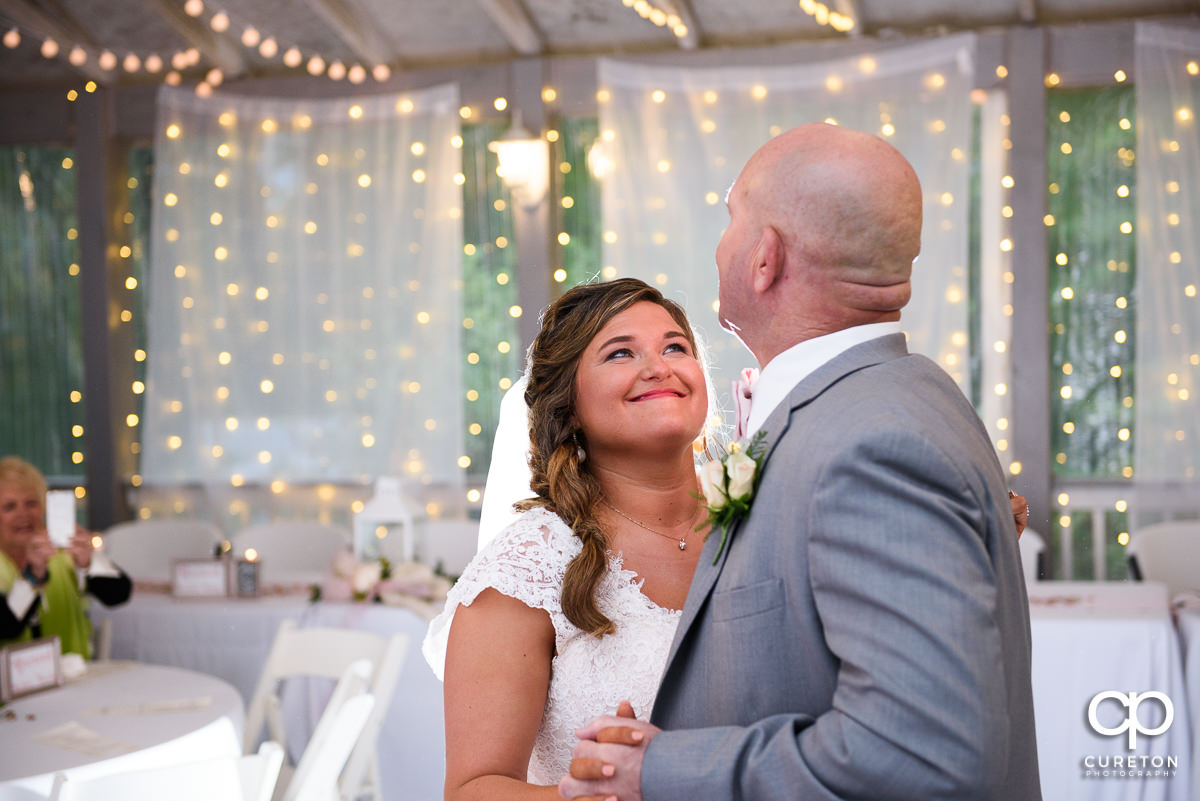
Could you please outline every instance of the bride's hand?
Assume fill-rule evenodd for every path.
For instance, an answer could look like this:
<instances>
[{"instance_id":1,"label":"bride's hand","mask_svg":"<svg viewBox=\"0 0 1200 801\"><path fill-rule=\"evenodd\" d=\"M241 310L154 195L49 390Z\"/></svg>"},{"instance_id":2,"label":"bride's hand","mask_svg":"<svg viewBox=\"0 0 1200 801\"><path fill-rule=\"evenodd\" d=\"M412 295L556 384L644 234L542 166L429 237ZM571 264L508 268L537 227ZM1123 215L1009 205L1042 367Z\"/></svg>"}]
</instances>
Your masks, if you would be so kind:
<instances>
[{"instance_id":1,"label":"bride's hand","mask_svg":"<svg viewBox=\"0 0 1200 801\"><path fill-rule=\"evenodd\" d=\"M1010 502L1019 539L1027 525L1029 513L1029 506L1026 498L1010 490L1009 493Z\"/></svg>"},{"instance_id":2,"label":"bride's hand","mask_svg":"<svg viewBox=\"0 0 1200 801\"><path fill-rule=\"evenodd\" d=\"M607 801L614 798L614 785L628 792L632 791L635 797L640 797L640 754L629 764L625 764L624 774L637 773L639 778L629 783L630 775L617 776L617 765L596 757L576 756L570 764L569 773L559 784L560 796L578 801ZM613 724L610 716L607 725L600 725L604 718L599 719L578 732L581 736L581 742L575 749L576 753L592 750L588 747L591 743L620 745L636 747L646 745L659 730L655 727L642 723L637 724L640 728ZM618 706L616 718L636 719L634 709L628 701L622 701ZM602 790L599 794L587 795L571 795L571 793L587 792L585 788ZM608 782L598 786L592 782ZM622 801L626 801L626 795L621 795Z\"/></svg>"}]
</instances>

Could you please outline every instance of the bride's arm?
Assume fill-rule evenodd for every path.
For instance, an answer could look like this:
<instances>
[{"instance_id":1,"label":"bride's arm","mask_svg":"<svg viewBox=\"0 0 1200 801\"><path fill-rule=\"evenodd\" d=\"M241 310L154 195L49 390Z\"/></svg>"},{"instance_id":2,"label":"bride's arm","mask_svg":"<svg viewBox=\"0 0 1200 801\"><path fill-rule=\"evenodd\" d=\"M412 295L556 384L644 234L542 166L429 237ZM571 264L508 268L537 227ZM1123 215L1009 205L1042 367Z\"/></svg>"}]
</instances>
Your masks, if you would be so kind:
<instances>
[{"instance_id":1,"label":"bride's arm","mask_svg":"<svg viewBox=\"0 0 1200 801\"><path fill-rule=\"evenodd\" d=\"M455 611L446 652L444 697L447 758L445 792L446 801L519 799L523 801L560 799L555 786L541 787L526 783L527 768L547 698L555 638L550 616L494 589L485 589L470 606L461 606Z\"/></svg>"}]
</instances>

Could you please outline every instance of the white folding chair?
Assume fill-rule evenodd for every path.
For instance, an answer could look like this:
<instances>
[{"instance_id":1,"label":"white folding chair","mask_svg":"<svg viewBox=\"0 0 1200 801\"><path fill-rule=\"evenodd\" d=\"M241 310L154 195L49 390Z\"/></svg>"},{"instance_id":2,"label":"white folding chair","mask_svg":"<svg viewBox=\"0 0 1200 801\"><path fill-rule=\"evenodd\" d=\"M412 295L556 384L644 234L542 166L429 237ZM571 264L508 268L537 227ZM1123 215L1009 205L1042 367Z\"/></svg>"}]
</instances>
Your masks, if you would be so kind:
<instances>
[{"instance_id":1,"label":"white folding chair","mask_svg":"<svg viewBox=\"0 0 1200 801\"><path fill-rule=\"evenodd\" d=\"M1042 536L1030 528L1026 528L1020 538L1019 546L1025 582L1029 584L1039 580L1040 558L1046 547Z\"/></svg>"},{"instance_id":2,"label":"white folding chair","mask_svg":"<svg viewBox=\"0 0 1200 801\"><path fill-rule=\"evenodd\" d=\"M218 799L233 801L270 801L284 757L283 747L276 742L265 742L256 754L111 774L85 779L73 779L62 773L56 774L48 801L135 801L139 799L171 799L175 801L211 801Z\"/></svg>"},{"instance_id":3,"label":"white folding chair","mask_svg":"<svg viewBox=\"0 0 1200 801\"><path fill-rule=\"evenodd\" d=\"M1131 572L1136 579L1161 582L1167 586L1169 597L1183 591L1200 589L1200 519L1157 523L1135 531L1126 552Z\"/></svg>"},{"instance_id":4,"label":"white folding chair","mask_svg":"<svg viewBox=\"0 0 1200 801\"><path fill-rule=\"evenodd\" d=\"M339 679L356 660L368 660L369 689L376 701L357 745L346 762L340 784L344 798L353 799L368 793L377 801L382 799L378 755L378 737L402 668L408 644L407 636L400 633L387 637L349 629L321 628L299 629L294 621L287 620L280 625L253 696L248 706L244 734L244 752L250 753L266 724L270 739L287 743L281 710L280 685L285 679L311 677Z\"/></svg>"},{"instance_id":5,"label":"white folding chair","mask_svg":"<svg viewBox=\"0 0 1200 801\"><path fill-rule=\"evenodd\" d=\"M371 669L367 660L359 660L348 667L335 690L286 786L275 796L281 801L340 801L347 796L339 790L339 776L343 776L352 752L360 742L369 718L376 705L376 700L367 690L367 682Z\"/></svg>"},{"instance_id":6,"label":"white folding chair","mask_svg":"<svg viewBox=\"0 0 1200 801\"><path fill-rule=\"evenodd\" d=\"M221 532L211 523L194 520L179 519L175 520L137 520L114 525L102 534L105 552L130 578L154 581L167 581L171 580L172 564L177 559L210 559L221 539Z\"/></svg>"},{"instance_id":7,"label":"white folding chair","mask_svg":"<svg viewBox=\"0 0 1200 801\"><path fill-rule=\"evenodd\" d=\"M280 521L247 527L231 538L234 553L239 554L252 547L257 553L261 573L260 581L264 584L305 583L318 582L330 576L333 558L340 550L349 548L351 543L349 533L342 528L309 521Z\"/></svg>"}]
</instances>

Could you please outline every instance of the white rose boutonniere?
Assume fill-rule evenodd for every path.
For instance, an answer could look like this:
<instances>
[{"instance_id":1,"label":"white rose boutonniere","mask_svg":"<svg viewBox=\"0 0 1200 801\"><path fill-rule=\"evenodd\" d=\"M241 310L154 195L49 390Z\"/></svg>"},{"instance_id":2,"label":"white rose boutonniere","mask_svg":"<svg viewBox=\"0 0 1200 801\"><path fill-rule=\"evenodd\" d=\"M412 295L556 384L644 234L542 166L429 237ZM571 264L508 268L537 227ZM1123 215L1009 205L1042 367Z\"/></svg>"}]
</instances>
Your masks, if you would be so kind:
<instances>
[{"instance_id":1,"label":"white rose boutonniere","mask_svg":"<svg viewBox=\"0 0 1200 801\"><path fill-rule=\"evenodd\" d=\"M724 489L725 479L725 473L724 466L721 461L715 459L702 466L700 473L701 488L707 508L710 512L721 509L726 503L728 499Z\"/></svg>"},{"instance_id":2,"label":"white rose boutonniere","mask_svg":"<svg viewBox=\"0 0 1200 801\"><path fill-rule=\"evenodd\" d=\"M700 471L700 483L708 515L704 525L712 526L710 531L719 527L721 531L721 541L713 561L714 566L723 551L729 531L734 522L749 513L752 500L757 487L765 451L765 432L759 431L747 445L739 441L731 444L727 453L706 463Z\"/></svg>"}]
</instances>

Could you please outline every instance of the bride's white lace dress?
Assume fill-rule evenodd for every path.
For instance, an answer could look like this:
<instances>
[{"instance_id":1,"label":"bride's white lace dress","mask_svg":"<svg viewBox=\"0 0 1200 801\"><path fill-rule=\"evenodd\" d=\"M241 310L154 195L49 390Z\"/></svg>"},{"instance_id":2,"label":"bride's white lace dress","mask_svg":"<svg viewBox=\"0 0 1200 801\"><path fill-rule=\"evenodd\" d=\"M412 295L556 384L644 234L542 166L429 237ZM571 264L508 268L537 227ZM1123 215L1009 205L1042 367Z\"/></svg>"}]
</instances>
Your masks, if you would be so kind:
<instances>
[{"instance_id":1,"label":"bride's white lace dress","mask_svg":"<svg viewBox=\"0 0 1200 801\"><path fill-rule=\"evenodd\" d=\"M641 582L633 572L623 569L620 554L609 554L609 570L596 592L597 605L616 625L617 633L598 638L581 631L568 620L561 610L561 587L568 563L581 550L581 543L558 516L541 508L523 514L474 557L447 597L446 609L431 623L423 646L424 655L440 679L443 675L445 647L454 612L460 604L469 606L482 590L490 587L531 607L547 611L555 629L556 648L547 700L528 770L528 781L535 784L556 784L567 771L576 739L572 732L601 714L612 713L621 700L630 700L639 719L648 717L681 612L657 606L641 592Z\"/></svg>"}]
</instances>

